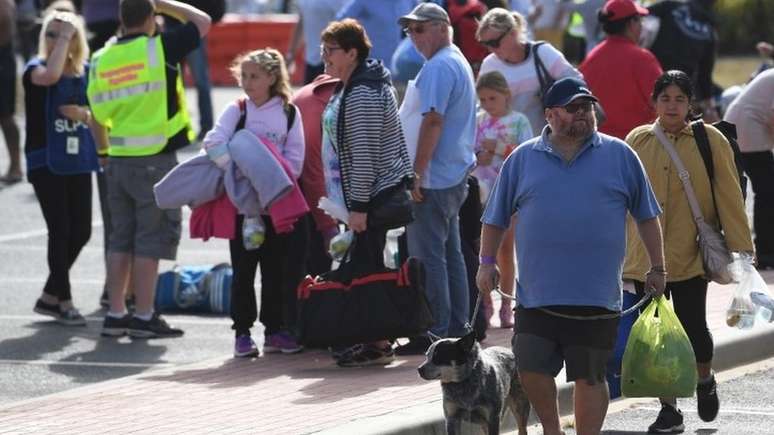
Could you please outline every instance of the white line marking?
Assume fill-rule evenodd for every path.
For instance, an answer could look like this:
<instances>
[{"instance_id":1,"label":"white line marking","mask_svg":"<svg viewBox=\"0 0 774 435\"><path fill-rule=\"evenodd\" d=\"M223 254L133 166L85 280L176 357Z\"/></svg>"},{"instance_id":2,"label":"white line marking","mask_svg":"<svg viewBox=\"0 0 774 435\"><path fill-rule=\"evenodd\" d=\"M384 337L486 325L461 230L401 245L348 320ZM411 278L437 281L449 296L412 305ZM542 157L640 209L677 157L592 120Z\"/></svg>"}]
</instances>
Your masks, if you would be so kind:
<instances>
[{"instance_id":1,"label":"white line marking","mask_svg":"<svg viewBox=\"0 0 774 435\"><path fill-rule=\"evenodd\" d=\"M35 230L12 234L0 235L0 243L11 241L19 240L36 237L44 236L48 234L48 229L41 229L39 230ZM103 222L101 220L97 220L92 222L92 228L97 228L102 226Z\"/></svg>"},{"instance_id":2,"label":"white line marking","mask_svg":"<svg viewBox=\"0 0 774 435\"><path fill-rule=\"evenodd\" d=\"M189 316L177 318L177 316L169 314L164 314L166 318L171 320L171 323L179 324L200 325L230 325L232 321L228 318L194 318ZM47 316L37 315L0 315L0 320L15 320L38 321L48 320L53 321L53 318ZM86 320L92 322L102 322L105 317L95 317L91 316L86 318Z\"/></svg>"},{"instance_id":3,"label":"white line marking","mask_svg":"<svg viewBox=\"0 0 774 435\"><path fill-rule=\"evenodd\" d=\"M173 366L176 364L168 363L131 363L109 362L68 361L44 360L20 360L0 359L0 365L29 365L52 366L58 365L67 366L83 366L96 367L119 368L135 368L168 367Z\"/></svg>"}]
</instances>

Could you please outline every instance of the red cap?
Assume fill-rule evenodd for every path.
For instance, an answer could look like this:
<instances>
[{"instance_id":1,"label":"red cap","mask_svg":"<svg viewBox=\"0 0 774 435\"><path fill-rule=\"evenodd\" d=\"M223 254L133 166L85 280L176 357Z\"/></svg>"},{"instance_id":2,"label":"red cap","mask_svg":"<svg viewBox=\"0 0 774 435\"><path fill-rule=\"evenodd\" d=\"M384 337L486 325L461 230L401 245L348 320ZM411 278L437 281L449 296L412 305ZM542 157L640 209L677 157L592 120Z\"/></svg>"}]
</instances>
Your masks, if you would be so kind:
<instances>
[{"instance_id":1,"label":"red cap","mask_svg":"<svg viewBox=\"0 0 774 435\"><path fill-rule=\"evenodd\" d=\"M627 18L637 14L643 16L649 14L649 11L632 0L608 0L605 4L602 10L603 13L608 16L610 21L615 21Z\"/></svg>"}]
</instances>

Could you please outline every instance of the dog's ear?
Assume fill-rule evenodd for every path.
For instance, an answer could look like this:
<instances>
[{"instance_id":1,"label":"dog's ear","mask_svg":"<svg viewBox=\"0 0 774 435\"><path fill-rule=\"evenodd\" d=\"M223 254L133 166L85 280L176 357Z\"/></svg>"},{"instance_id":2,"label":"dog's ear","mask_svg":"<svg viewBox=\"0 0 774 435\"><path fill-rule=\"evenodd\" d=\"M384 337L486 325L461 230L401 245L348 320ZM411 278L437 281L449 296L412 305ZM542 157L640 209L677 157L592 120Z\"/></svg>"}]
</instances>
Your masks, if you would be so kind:
<instances>
[{"instance_id":1,"label":"dog's ear","mask_svg":"<svg viewBox=\"0 0 774 435\"><path fill-rule=\"evenodd\" d=\"M464 336L460 338L457 342L457 346L465 352L469 352L472 348L476 340L476 336L475 331L471 331L471 332Z\"/></svg>"}]
</instances>

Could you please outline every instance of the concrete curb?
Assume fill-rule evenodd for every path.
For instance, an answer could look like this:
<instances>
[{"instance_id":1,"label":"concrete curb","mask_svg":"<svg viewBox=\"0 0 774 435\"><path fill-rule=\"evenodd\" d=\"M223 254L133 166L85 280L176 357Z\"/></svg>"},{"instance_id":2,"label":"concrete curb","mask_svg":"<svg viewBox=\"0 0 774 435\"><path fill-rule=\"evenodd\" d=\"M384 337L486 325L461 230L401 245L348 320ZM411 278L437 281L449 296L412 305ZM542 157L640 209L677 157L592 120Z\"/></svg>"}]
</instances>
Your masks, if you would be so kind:
<instances>
[{"instance_id":1,"label":"concrete curb","mask_svg":"<svg viewBox=\"0 0 774 435\"><path fill-rule=\"evenodd\" d=\"M352 421L332 429L316 433L327 435L354 435L370 434L393 435L441 435L446 434L441 400L413 407L380 416ZM745 331L735 330L715 342L715 351L712 368L720 372L774 356L774 324ZM569 383L557 384L560 414L564 416L571 415L573 410L573 384ZM515 419L508 413L503 425L504 432L516 430ZM530 424L538 422L533 412L530 419Z\"/></svg>"}]
</instances>

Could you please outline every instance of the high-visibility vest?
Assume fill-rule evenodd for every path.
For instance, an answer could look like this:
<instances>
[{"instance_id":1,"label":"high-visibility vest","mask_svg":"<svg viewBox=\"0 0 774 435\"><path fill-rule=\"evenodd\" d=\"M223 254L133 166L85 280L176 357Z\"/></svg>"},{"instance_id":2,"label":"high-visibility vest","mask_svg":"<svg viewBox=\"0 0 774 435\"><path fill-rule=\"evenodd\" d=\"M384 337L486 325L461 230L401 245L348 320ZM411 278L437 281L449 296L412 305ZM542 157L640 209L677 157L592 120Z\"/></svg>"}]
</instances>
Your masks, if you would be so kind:
<instances>
[{"instance_id":1,"label":"high-visibility vest","mask_svg":"<svg viewBox=\"0 0 774 435\"><path fill-rule=\"evenodd\" d=\"M160 36L141 36L127 41L121 41L108 45L94 54L87 93L94 118L108 129L109 147L108 152L110 156L138 157L157 154L165 147L169 139L185 128L190 141L194 138L187 110L182 82L178 73L176 88L178 103L178 112L168 119L166 63L164 50Z\"/></svg>"}]
</instances>

